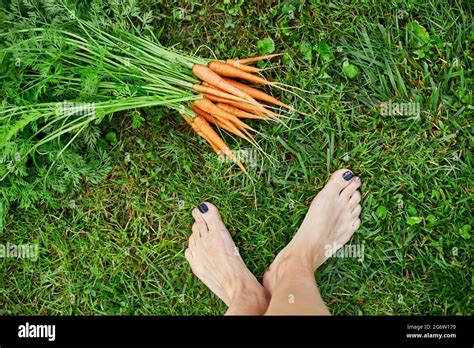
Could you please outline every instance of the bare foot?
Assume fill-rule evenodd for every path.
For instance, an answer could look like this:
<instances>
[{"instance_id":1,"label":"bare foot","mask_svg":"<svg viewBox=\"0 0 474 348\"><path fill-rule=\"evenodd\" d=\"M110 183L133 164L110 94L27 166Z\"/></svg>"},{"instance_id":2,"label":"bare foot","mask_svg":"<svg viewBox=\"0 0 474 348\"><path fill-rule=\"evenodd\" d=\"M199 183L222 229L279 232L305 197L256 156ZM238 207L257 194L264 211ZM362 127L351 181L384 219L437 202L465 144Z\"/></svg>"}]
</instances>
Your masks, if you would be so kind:
<instances>
[{"instance_id":1,"label":"bare foot","mask_svg":"<svg viewBox=\"0 0 474 348\"><path fill-rule=\"evenodd\" d=\"M345 169L334 172L329 181L314 199L301 226L291 241L277 256L265 274L263 281L264 287L271 293L273 288L282 278L286 272L297 272L314 273L316 269L347 242L360 225L359 217L361 210L361 195L358 189L361 184L360 179L352 174L350 170Z\"/></svg>"},{"instance_id":2,"label":"bare foot","mask_svg":"<svg viewBox=\"0 0 474 348\"><path fill-rule=\"evenodd\" d=\"M189 263L194 274L215 294L229 307L228 314L263 314L268 306L267 292L245 265L231 236L223 223L216 207L210 203L206 202L191 211L196 223L192 227L193 232L189 239L189 245L185 252L185 256Z\"/></svg>"}]
</instances>

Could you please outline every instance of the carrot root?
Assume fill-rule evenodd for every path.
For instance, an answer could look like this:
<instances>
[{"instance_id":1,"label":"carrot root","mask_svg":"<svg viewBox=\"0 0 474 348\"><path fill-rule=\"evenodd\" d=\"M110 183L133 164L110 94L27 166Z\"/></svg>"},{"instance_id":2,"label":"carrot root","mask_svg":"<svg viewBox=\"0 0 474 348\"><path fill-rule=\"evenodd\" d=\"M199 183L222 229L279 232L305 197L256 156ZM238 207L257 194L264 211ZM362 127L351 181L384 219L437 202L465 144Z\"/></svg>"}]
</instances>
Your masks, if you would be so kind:
<instances>
[{"instance_id":1,"label":"carrot root","mask_svg":"<svg viewBox=\"0 0 474 348\"><path fill-rule=\"evenodd\" d=\"M247 72L241 70L231 65L217 61L213 61L208 64L208 66L210 69L220 76L239 78L251 82L259 84L268 85L278 85L274 82L268 81L263 78L251 74Z\"/></svg>"},{"instance_id":2,"label":"carrot root","mask_svg":"<svg viewBox=\"0 0 474 348\"><path fill-rule=\"evenodd\" d=\"M293 110L293 107L282 102L276 98L258 89L239 82L228 78L224 80L245 92L254 98L258 100L260 100L268 102L288 109Z\"/></svg>"},{"instance_id":3,"label":"carrot root","mask_svg":"<svg viewBox=\"0 0 474 348\"><path fill-rule=\"evenodd\" d=\"M266 60L279 56L284 55L281 53L277 54L273 54L260 56L256 56L247 58L239 59L235 59L241 64L248 64L262 60Z\"/></svg>"},{"instance_id":4,"label":"carrot root","mask_svg":"<svg viewBox=\"0 0 474 348\"><path fill-rule=\"evenodd\" d=\"M251 66L246 65L241 63L237 60L232 59L228 59L226 62L226 63L235 67L246 72L251 73L258 73L262 70L261 69Z\"/></svg>"},{"instance_id":5,"label":"carrot root","mask_svg":"<svg viewBox=\"0 0 474 348\"><path fill-rule=\"evenodd\" d=\"M265 116L259 115L242 110L225 103L219 102L215 105L222 109L240 118L253 119L258 119L265 120L268 118Z\"/></svg>"},{"instance_id":6,"label":"carrot root","mask_svg":"<svg viewBox=\"0 0 474 348\"><path fill-rule=\"evenodd\" d=\"M248 173L243 165L237 158L233 152L231 151L220 137L205 119L201 116L197 116L193 122L199 130L209 138L216 145L221 149L223 153L227 155L235 163L236 163L243 172L248 175Z\"/></svg>"},{"instance_id":7,"label":"carrot root","mask_svg":"<svg viewBox=\"0 0 474 348\"><path fill-rule=\"evenodd\" d=\"M218 74L206 66L199 64L195 64L192 69L193 74L201 80L206 82L213 86L215 86L224 91L234 95L241 98L248 100L253 103L257 103L254 99L244 92L228 83Z\"/></svg>"},{"instance_id":8,"label":"carrot root","mask_svg":"<svg viewBox=\"0 0 474 348\"><path fill-rule=\"evenodd\" d=\"M230 121L224 120L219 119L211 115L207 115L209 116L202 116L206 118L206 120L227 131L249 142L252 142L252 140L238 128L233 124Z\"/></svg>"},{"instance_id":9,"label":"carrot root","mask_svg":"<svg viewBox=\"0 0 474 348\"><path fill-rule=\"evenodd\" d=\"M243 102L247 102L247 100L243 98L238 97L234 95L212 87L196 84L194 85L193 86L194 90L200 93L204 93L211 94L221 97L229 99Z\"/></svg>"},{"instance_id":10,"label":"carrot root","mask_svg":"<svg viewBox=\"0 0 474 348\"><path fill-rule=\"evenodd\" d=\"M211 146L217 155L221 155L222 151L214 142L205 135L202 132L196 125L185 116L184 115L180 113L180 114L188 124L192 127L196 134L197 134L205 139Z\"/></svg>"},{"instance_id":11,"label":"carrot root","mask_svg":"<svg viewBox=\"0 0 474 348\"><path fill-rule=\"evenodd\" d=\"M210 100L206 98L201 98L203 99L196 100L194 103L196 106L205 111L211 115L215 117L225 119L230 121L240 128L243 128L254 131L255 130L240 120L234 115L218 107Z\"/></svg>"}]
</instances>

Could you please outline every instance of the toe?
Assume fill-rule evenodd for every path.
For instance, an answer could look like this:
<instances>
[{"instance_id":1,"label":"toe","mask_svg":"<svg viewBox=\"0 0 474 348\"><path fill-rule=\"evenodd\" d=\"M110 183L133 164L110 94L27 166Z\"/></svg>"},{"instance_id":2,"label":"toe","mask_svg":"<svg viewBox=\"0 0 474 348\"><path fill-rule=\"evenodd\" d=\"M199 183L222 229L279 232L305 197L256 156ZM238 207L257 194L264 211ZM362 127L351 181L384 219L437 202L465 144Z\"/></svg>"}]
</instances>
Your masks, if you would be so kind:
<instances>
[{"instance_id":1,"label":"toe","mask_svg":"<svg viewBox=\"0 0 474 348\"><path fill-rule=\"evenodd\" d=\"M188 247L190 248L196 245L196 235L194 232L189 238L188 243Z\"/></svg>"},{"instance_id":2,"label":"toe","mask_svg":"<svg viewBox=\"0 0 474 348\"><path fill-rule=\"evenodd\" d=\"M354 231L355 231L360 227L361 221L362 220L358 219L354 221L352 225L353 232Z\"/></svg>"},{"instance_id":3,"label":"toe","mask_svg":"<svg viewBox=\"0 0 474 348\"><path fill-rule=\"evenodd\" d=\"M208 230L206 223L202 221L203 222L197 222L197 221L193 224L192 228L193 234L197 237L202 237L206 232L207 234Z\"/></svg>"},{"instance_id":4,"label":"toe","mask_svg":"<svg viewBox=\"0 0 474 348\"><path fill-rule=\"evenodd\" d=\"M352 216L356 218L358 218L361 212L361 205L357 205L352 211Z\"/></svg>"},{"instance_id":5,"label":"toe","mask_svg":"<svg viewBox=\"0 0 474 348\"><path fill-rule=\"evenodd\" d=\"M341 191L340 196L348 200L346 201L350 201L349 200L357 190L357 188L359 188L361 184L360 178L358 177L354 177L348 185Z\"/></svg>"},{"instance_id":6,"label":"toe","mask_svg":"<svg viewBox=\"0 0 474 348\"><path fill-rule=\"evenodd\" d=\"M192 215L194 218L196 222L204 223L205 225L205 221L202 216L202 215L198 209L199 208L194 208L192 211Z\"/></svg>"},{"instance_id":7,"label":"toe","mask_svg":"<svg viewBox=\"0 0 474 348\"><path fill-rule=\"evenodd\" d=\"M190 248L187 248L185 251L185 258L189 261L191 260L193 256L192 252Z\"/></svg>"},{"instance_id":8,"label":"toe","mask_svg":"<svg viewBox=\"0 0 474 348\"><path fill-rule=\"evenodd\" d=\"M340 169L342 170L338 170L332 174L328 184L329 185L336 188L339 192L349 185L354 175L351 170L345 169Z\"/></svg>"},{"instance_id":9,"label":"toe","mask_svg":"<svg viewBox=\"0 0 474 348\"><path fill-rule=\"evenodd\" d=\"M360 192L356 190L351 197L349 201L349 206L352 211L353 209L359 204L361 200L361 196Z\"/></svg>"},{"instance_id":10,"label":"toe","mask_svg":"<svg viewBox=\"0 0 474 348\"><path fill-rule=\"evenodd\" d=\"M226 229L218 210L214 205L208 202L205 202L200 205L201 208L198 213L199 213L207 225L210 231Z\"/></svg>"}]
</instances>

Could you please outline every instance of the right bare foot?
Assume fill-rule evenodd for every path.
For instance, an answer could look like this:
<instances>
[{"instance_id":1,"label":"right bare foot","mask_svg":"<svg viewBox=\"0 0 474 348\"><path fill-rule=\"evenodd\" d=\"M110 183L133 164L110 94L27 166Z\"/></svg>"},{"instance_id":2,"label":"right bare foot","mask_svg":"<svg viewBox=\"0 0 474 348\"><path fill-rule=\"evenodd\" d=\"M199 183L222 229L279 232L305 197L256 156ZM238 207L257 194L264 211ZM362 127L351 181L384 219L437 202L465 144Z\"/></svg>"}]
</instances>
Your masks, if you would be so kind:
<instances>
[{"instance_id":1,"label":"right bare foot","mask_svg":"<svg viewBox=\"0 0 474 348\"><path fill-rule=\"evenodd\" d=\"M360 179L354 176L351 171L344 169L335 172L325 186L314 199L301 226L291 241L277 256L265 274L263 280L264 287L271 293L274 287L287 272L295 272L314 273L316 269L347 242L360 225L359 217L361 210L361 195L358 189L361 184ZM327 254L328 246L330 246L331 254Z\"/></svg>"}]
</instances>

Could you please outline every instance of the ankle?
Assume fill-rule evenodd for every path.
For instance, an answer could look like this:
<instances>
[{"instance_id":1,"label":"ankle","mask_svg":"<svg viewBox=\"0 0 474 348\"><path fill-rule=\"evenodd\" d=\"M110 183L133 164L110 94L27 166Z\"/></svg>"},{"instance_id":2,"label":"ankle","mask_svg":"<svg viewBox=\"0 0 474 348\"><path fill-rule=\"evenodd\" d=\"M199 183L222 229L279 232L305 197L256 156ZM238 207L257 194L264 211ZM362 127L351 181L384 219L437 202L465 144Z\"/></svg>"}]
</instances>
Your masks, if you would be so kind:
<instances>
[{"instance_id":1,"label":"ankle","mask_svg":"<svg viewBox=\"0 0 474 348\"><path fill-rule=\"evenodd\" d=\"M322 264L325 258L324 251L324 247L319 242L311 247L308 247L306 240L294 239L284 250L281 264L284 266L283 269L288 268L290 272L297 272L306 274L309 273L314 273L319 265Z\"/></svg>"},{"instance_id":2,"label":"ankle","mask_svg":"<svg viewBox=\"0 0 474 348\"><path fill-rule=\"evenodd\" d=\"M270 269L274 275L275 279L277 283L289 277L298 276L303 276L305 277L309 275L313 276L314 272L314 262L312 259L311 255L299 254L294 253L290 250L283 252L280 262L276 266L275 264L275 269Z\"/></svg>"},{"instance_id":3,"label":"ankle","mask_svg":"<svg viewBox=\"0 0 474 348\"><path fill-rule=\"evenodd\" d=\"M248 313L250 309L257 314L263 314L268 306L269 300L266 292L264 288L259 284L255 286L249 286L245 284L241 284L240 286L234 288L233 294L230 294L230 301L229 308L232 313L238 314L239 310L243 313Z\"/></svg>"}]
</instances>

